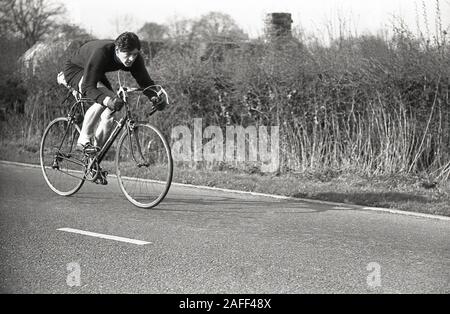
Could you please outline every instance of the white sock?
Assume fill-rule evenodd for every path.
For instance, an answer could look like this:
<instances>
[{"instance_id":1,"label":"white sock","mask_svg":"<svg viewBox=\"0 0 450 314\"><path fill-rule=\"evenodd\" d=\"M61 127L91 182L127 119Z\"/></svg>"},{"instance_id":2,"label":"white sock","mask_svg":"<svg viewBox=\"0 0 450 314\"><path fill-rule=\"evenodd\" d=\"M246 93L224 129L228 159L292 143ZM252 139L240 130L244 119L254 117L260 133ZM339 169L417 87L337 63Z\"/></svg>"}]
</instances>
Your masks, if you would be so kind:
<instances>
[{"instance_id":1,"label":"white sock","mask_svg":"<svg viewBox=\"0 0 450 314\"><path fill-rule=\"evenodd\" d=\"M92 135L88 135L83 133L84 132L81 132L77 142L78 145L87 145L85 144L90 143L90 139L92 138Z\"/></svg>"}]
</instances>

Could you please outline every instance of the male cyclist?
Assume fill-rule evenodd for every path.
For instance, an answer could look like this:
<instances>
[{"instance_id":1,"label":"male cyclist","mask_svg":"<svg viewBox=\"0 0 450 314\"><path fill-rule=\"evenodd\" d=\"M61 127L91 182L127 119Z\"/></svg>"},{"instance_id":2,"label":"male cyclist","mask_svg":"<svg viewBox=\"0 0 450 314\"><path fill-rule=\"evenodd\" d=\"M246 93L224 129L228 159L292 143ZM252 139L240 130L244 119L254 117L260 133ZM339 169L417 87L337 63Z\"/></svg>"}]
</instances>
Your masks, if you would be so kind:
<instances>
[{"instance_id":1,"label":"male cyclist","mask_svg":"<svg viewBox=\"0 0 450 314\"><path fill-rule=\"evenodd\" d=\"M113 127L113 113L120 110L125 103L114 93L105 73L121 70L130 72L140 87L145 88L154 84L147 71L143 58L140 54L141 44L137 35L130 32L124 32L115 40L96 40L88 42L79 48L66 63L63 71L65 80L68 85L77 88L81 94L96 101L86 112L80 135L76 146L86 152L96 152L108 137ZM163 110L166 105L165 99L158 99L155 104L158 110ZM144 93L150 100L157 94L148 88Z\"/></svg>"}]
</instances>

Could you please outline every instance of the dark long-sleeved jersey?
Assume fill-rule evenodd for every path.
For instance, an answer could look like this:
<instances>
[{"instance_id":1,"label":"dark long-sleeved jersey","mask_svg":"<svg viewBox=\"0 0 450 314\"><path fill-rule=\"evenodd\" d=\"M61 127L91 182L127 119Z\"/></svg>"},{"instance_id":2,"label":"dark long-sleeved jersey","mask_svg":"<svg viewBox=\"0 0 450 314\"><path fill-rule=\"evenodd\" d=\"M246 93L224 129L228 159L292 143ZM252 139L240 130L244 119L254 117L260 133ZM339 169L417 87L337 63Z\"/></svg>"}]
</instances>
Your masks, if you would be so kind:
<instances>
[{"instance_id":1,"label":"dark long-sleeved jersey","mask_svg":"<svg viewBox=\"0 0 450 314\"><path fill-rule=\"evenodd\" d=\"M84 94L98 103L102 103L105 98L113 95L108 95L97 88L97 83L102 82L108 89L112 90L111 84L104 73L120 70L130 72L140 87L144 88L155 84L148 74L142 55L138 56L131 67L125 67L116 56L115 51L115 43L111 40L97 40L88 42L79 48L75 53L66 63L64 70L65 77L69 85L73 86L77 86L82 76L83 77L82 88Z\"/></svg>"}]
</instances>

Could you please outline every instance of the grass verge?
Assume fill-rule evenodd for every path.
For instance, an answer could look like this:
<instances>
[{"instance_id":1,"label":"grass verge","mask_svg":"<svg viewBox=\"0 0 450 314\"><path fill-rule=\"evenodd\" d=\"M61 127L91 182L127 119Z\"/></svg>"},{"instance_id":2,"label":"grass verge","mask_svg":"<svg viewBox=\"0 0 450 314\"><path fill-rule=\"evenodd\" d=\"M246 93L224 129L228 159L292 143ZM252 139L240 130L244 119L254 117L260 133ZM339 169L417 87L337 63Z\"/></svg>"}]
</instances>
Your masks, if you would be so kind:
<instances>
[{"instance_id":1,"label":"grass verge","mask_svg":"<svg viewBox=\"0 0 450 314\"><path fill-rule=\"evenodd\" d=\"M335 173L327 171L313 173L291 174L277 176L266 174L244 173L233 169L227 170L209 170L178 167L175 164L173 182L264 193L335 202L375 207L379 207L431 214L450 216L450 181L430 188L420 176L404 175L365 177L350 173ZM39 152L35 145L31 146L14 143L9 143L2 141L0 147L0 160L39 164Z\"/></svg>"}]
</instances>

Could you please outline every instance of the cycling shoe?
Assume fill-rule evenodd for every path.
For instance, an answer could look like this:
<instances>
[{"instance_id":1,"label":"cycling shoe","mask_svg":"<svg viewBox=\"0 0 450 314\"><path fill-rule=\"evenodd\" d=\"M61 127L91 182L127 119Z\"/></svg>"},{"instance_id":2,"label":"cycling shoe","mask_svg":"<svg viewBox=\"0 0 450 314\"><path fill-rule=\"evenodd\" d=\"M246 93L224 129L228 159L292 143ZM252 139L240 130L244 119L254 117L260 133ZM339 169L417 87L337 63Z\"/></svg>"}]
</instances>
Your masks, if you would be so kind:
<instances>
[{"instance_id":1,"label":"cycling shoe","mask_svg":"<svg viewBox=\"0 0 450 314\"><path fill-rule=\"evenodd\" d=\"M77 147L76 147L78 151L82 151L84 153L88 155L92 155L98 153L96 152L100 151L100 147L92 145L91 143L87 143L85 144L77 144Z\"/></svg>"}]
</instances>

